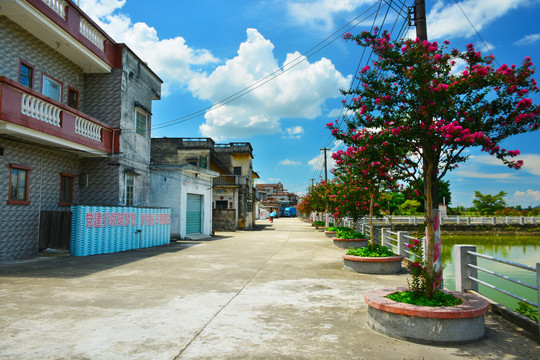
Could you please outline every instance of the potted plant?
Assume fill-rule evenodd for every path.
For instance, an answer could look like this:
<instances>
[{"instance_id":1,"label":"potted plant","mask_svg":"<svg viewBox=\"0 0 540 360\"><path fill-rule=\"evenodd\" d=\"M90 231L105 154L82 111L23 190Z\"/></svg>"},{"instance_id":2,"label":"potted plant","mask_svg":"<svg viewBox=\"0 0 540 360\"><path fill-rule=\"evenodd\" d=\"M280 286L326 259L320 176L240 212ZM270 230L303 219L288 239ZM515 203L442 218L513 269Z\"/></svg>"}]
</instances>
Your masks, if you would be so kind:
<instances>
[{"instance_id":1,"label":"potted plant","mask_svg":"<svg viewBox=\"0 0 540 360\"><path fill-rule=\"evenodd\" d=\"M379 289L368 291L363 298L368 306L368 325L375 330L395 338L422 343L437 344L446 344L473 341L484 336L485 332L484 317L488 310L489 304L485 299L473 295L439 289L441 269L437 271L430 271L422 259L422 253L421 242L416 239L406 247L413 253L412 263L409 267L413 279L407 281L408 288ZM433 294L430 298L425 296L428 289L436 288ZM414 327L414 331L409 330Z\"/></svg>"},{"instance_id":2,"label":"potted plant","mask_svg":"<svg viewBox=\"0 0 540 360\"><path fill-rule=\"evenodd\" d=\"M524 162L512 160L520 151L503 149L498 145L512 135L538 130L540 109L529 97L539 91L532 77L533 71L531 58L525 58L520 67L503 65L495 69L493 56L483 57L470 43L464 53L454 49L447 53L448 41L441 46L435 42L409 39L393 41L385 31L380 37L375 30L374 35L366 32L354 37L350 33L343 36L362 46L371 48L378 58L371 67L367 66L360 71L359 86L342 93L353 96L353 102L344 106L355 115L347 121L348 132L331 125L334 136L348 145L357 145L357 140L368 132L372 149L379 149L380 155L390 158L396 172L406 177L424 197L427 245L425 265L418 263L423 278L413 274L413 279L424 279L421 297L427 300L433 300L441 290L442 269L438 183L450 171L468 159L467 152L469 147L476 147L498 158L510 168L520 169ZM398 328L408 321L408 329L414 324L415 334L423 319L440 318L453 320L435 324L429 339L420 333L418 341L445 342L471 341L483 336L485 304L470 295L458 294L453 295L468 300L453 306L435 306L433 311L429 306L400 303L382 296L386 300L378 300L378 294L366 293L366 302L369 306L370 327L399 338ZM464 62L464 70L457 72L454 67L456 60ZM452 339L446 328L454 323L453 332L460 335ZM406 317L398 321L388 316L397 312ZM461 321L475 317L475 325ZM395 288L376 291L395 293ZM471 308L459 308L466 305Z\"/></svg>"},{"instance_id":3,"label":"potted plant","mask_svg":"<svg viewBox=\"0 0 540 360\"><path fill-rule=\"evenodd\" d=\"M352 248L362 248L367 246L369 240L368 237L361 233L355 231L350 228L340 228L336 230L336 235L333 239L334 246L347 249Z\"/></svg>"}]
</instances>

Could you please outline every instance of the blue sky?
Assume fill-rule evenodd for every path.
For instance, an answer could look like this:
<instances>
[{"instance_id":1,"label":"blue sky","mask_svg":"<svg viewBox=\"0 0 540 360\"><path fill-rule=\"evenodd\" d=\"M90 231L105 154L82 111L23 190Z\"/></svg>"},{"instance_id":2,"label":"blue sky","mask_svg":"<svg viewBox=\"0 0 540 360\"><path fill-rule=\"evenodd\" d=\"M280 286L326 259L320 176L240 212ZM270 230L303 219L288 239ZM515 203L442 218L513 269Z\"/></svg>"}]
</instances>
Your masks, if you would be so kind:
<instances>
[{"instance_id":1,"label":"blue sky","mask_svg":"<svg viewBox=\"0 0 540 360\"><path fill-rule=\"evenodd\" d=\"M164 80L162 99L153 103L153 137L211 137L219 142L250 142L254 149L254 169L261 177L261 182L281 182L290 191L303 194L313 178L317 181L324 177L321 148L338 149L324 125L339 117L341 106L340 88L349 88L357 68L367 65L367 56L362 57L362 49L341 39L340 34L349 31L354 34L371 28L373 24L398 34L405 20L397 11L404 6L401 1L393 1L390 11L385 4L381 9L377 0L237 0L233 1L213 0L80 0L80 6L118 42L125 42ZM427 1L428 38L440 42L448 39L453 47L464 50L466 44L471 43L484 52L487 46L499 64L518 64L529 55L535 64L540 64L540 0L459 0ZM520 150L526 165L519 171L509 169L484 153L472 149L470 160L445 178L450 181L454 205L471 206L475 190L493 194L503 190L508 193L506 200L509 205L540 206L540 132L512 137L502 147ZM540 96L534 96L533 101L539 105ZM405 6L412 5L413 1L407 0Z\"/></svg>"}]
</instances>

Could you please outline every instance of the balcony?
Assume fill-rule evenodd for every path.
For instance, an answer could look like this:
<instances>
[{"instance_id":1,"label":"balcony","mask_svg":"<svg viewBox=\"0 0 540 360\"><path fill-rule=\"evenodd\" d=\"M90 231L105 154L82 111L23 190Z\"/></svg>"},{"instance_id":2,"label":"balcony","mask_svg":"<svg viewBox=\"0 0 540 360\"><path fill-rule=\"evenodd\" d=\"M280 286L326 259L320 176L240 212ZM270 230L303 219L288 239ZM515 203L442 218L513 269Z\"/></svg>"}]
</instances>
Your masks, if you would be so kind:
<instances>
[{"instance_id":1,"label":"balcony","mask_svg":"<svg viewBox=\"0 0 540 360\"><path fill-rule=\"evenodd\" d=\"M213 185L216 186L233 186L235 187L241 185L246 185L247 183L247 177L243 176L235 175L222 175L213 179Z\"/></svg>"},{"instance_id":2,"label":"balcony","mask_svg":"<svg viewBox=\"0 0 540 360\"><path fill-rule=\"evenodd\" d=\"M117 55L121 50L119 46L84 13L77 7L73 1L65 0L0 0L0 15L6 16L55 50L62 54L78 65L87 73L108 73L115 65Z\"/></svg>"},{"instance_id":3,"label":"balcony","mask_svg":"<svg viewBox=\"0 0 540 360\"><path fill-rule=\"evenodd\" d=\"M117 130L59 102L58 102L4 77L0 77L0 133L42 144L61 148L77 153L83 157L104 157L112 153L118 152L119 134Z\"/></svg>"}]
</instances>

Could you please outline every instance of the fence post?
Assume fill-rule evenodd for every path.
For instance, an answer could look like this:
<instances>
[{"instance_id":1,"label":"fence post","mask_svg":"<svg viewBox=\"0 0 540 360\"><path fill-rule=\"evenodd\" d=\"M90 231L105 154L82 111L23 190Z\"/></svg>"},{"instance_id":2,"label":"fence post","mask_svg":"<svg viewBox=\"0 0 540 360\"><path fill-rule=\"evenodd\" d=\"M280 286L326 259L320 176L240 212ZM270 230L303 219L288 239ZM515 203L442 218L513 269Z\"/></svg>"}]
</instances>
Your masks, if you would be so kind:
<instances>
[{"instance_id":1,"label":"fence post","mask_svg":"<svg viewBox=\"0 0 540 360\"><path fill-rule=\"evenodd\" d=\"M507 216L506 215L505 220L506 225L507 225L511 222L509 222L509 217Z\"/></svg>"},{"instance_id":2,"label":"fence post","mask_svg":"<svg viewBox=\"0 0 540 360\"><path fill-rule=\"evenodd\" d=\"M531 223L534 224L536 224L536 217L532 217L531 219Z\"/></svg>"},{"instance_id":3,"label":"fence post","mask_svg":"<svg viewBox=\"0 0 540 360\"><path fill-rule=\"evenodd\" d=\"M405 249L405 237L408 236L409 236L409 232L403 231L398 231L397 234L397 249L398 255L403 256L405 256L406 255L404 251Z\"/></svg>"},{"instance_id":4,"label":"fence post","mask_svg":"<svg viewBox=\"0 0 540 360\"><path fill-rule=\"evenodd\" d=\"M453 252L455 267L455 273L456 291L463 292L466 290L471 290L478 291L478 283L469 279L469 275L478 279L477 270L468 266L470 264L477 265L477 257L466 253L469 251L476 252L476 246L470 245L454 245Z\"/></svg>"},{"instance_id":5,"label":"fence post","mask_svg":"<svg viewBox=\"0 0 540 360\"><path fill-rule=\"evenodd\" d=\"M381 240L380 244L383 246L385 246L386 240L386 230L385 228L381 228Z\"/></svg>"},{"instance_id":6,"label":"fence post","mask_svg":"<svg viewBox=\"0 0 540 360\"><path fill-rule=\"evenodd\" d=\"M495 216L492 218L492 222L494 226L495 225L497 224L497 220Z\"/></svg>"},{"instance_id":7,"label":"fence post","mask_svg":"<svg viewBox=\"0 0 540 360\"><path fill-rule=\"evenodd\" d=\"M540 263L536 263L536 268L537 286L537 304L539 305L537 310L538 310L540 314ZM540 325L539 327L539 337L540 335Z\"/></svg>"},{"instance_id":8,"label":"fence post","mask_svg":"<svg viewBox=\"0 0 540 360\"><path fill-rule=\"evenodd\" d=\"M484 225L484 222L485 220L483 216L481 216L480 219L480 224L483 225Z\"/></svg>"},{"instance_id":9,"label":"fence post","mask_svg":"<svg viewBox=\"0 0 540 360\"><path fill-rule=\"evenodd\" d=\"M466 217L466 225L471 225L471 218L470 217Z\"/></svg>"},{"instance_id":10,"label":"fence post","mask_svg":"<svg viewBox=\"0 0 540 360\"><path fill-rule=\"evenodd\" d=\"M519 223L520 225L524 225L524 217L520 217L519 219Z\"/></svg>"},{"instance_id":11,"label":"fence post","mask_svg":"<svg viewBox=\"0 0 540 360\"><path fill-rule=\"evenodd\" d=\"M461 224L461 217L459 216L457 216L456 220L456 224L459 225Z\"/></svg>"}]
</instances>

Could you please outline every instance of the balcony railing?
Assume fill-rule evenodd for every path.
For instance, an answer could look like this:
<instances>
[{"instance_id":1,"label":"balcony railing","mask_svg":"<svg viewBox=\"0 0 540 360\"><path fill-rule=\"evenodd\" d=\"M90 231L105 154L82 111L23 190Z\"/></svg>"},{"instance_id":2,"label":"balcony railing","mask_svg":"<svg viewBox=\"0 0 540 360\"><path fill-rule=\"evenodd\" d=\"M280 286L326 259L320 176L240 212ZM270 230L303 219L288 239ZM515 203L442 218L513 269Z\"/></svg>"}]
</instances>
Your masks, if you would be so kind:
<instances>
[{"instance_id":1,"label":"balcony railing","mask_svg":"<svg viewBox=\"0 0 540 360\"><path fill-rule=\"evenodd\" d=\"M118 133L111 127L93 118L4 77L0 77L0 132L10 134L16 137L30 138L39 143L54 143L56 146L89 153L88 155L106 155L118 151Z\"/></svg>"},{"instance_id":2,"label":"balcony railing","mask_svg":"<svg viewBox=\"0 0 540 360\"><path fill-rule=\"evenodd\" d=\"M94 27L87 21L85 19L81 18L80 26L80 30L81 34L87 38L89 40L101 50L104 51L104 45L105 37Z\"/></svg>"},{"instance_id":3,"label":"balcony railing","mask_svg":"<svg viewBox=\"0 0 540 360\"><path fill-rule=\"evenodd\" d=\"M66 1L60 0L41 0L64 19L66 18L66 14L65 10L68 5Z\"/></svg>"},{"instance_id":4,"label":"balcony railing","mask_svg":"<svg viewBox=\"0 0 540 360\"><path fill-rule=\"evenodd\" d=\"M243 176L235 175L221 175L223 176L215 177L213 180L213 185L246 185L247 183L247 177Z\"/></svg>"},{"instance_id":5,"label":"balcony railing","mask_svg":"<svg viewBox=\"0 0 540 360\"><path fill-rule=\"evenodd\" d=\"M39 39L78 65L87 73L109 73L113 67L119 67L119 55L123 48L118 44L72 1L64 0L2 0L0 14L7 17Z\"/></svg>"}]
</instances>

